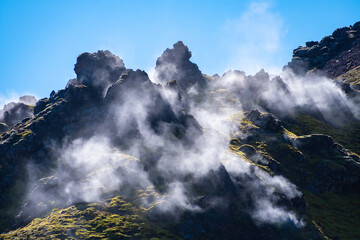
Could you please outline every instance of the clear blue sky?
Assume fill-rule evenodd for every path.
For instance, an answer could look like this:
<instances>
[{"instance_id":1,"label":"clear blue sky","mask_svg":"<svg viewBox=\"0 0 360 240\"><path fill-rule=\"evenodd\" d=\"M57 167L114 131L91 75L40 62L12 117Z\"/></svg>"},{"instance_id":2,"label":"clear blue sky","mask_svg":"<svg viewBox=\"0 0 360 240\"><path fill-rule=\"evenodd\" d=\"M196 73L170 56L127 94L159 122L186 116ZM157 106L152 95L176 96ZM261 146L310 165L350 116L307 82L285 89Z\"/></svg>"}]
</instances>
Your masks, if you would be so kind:
<instances>
[{"instance_id":1,"label":"clear blue sky","mask_svg":"<svg viewBox=\"0 0 360 240\"><path fill-rule=\"evenodd\" d=\"M93 52L99 49L107 49L123 59L127 68L137 68L148 70L154 67L156 59L165 49L180 39L188 45L193 54L192 61L198 64L203 73L211 75L215 73L221 74L229 68L243 70L252 74L262 66L271 72L276 72L291 59L292 50L310 40L320 40L323 36L331 34L336 28L351 25L360 19L360 0L333 0L291 1L287 0L243 1L238 0L208 1L135 0L63 1L36 0L28 1L0 0L0 103L15 94L32 93L39 97L47 97L52 90L58 90L64 87L68 79L75 77L73 69L77 56L84 51Z\"/></svg>"}]
</instances>

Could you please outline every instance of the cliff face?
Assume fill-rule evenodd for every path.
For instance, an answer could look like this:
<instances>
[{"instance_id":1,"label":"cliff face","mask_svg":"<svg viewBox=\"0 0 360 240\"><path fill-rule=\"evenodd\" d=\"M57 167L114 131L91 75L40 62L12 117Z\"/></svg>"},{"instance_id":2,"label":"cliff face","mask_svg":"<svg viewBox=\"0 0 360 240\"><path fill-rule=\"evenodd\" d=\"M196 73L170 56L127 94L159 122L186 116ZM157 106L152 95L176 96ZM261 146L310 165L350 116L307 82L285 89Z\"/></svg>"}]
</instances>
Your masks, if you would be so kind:
<instances>
[{"instance_id":1,"label":"cliff face","mask_svg":"<svg viewBox=\"0 0 360 240\"><path fill-rule=\"evenodd\" d=\"M304 75L286 71L281 76L271 77L263 69L251 77L240 71L230 71L220 76L210 77L202 74L197 65L190 61L191 53L186 45L179 41L161 55L156 62L156 76L160 84L154 84L145 71L126 69L122 60L108 51L80 54L75 65L76 78L69 81L66 87L36 102L35 106L19 103L6 106L9 125L4 124L0 138L0 221L1 239L49 238L94 239L151 238L174 239L330 239L359 239L360 159L360 126L357 95L336 86L329 79L313 74ZM350 27L339 29L319 42L310 42L294 51L294 58L288 66L298 73L305 73L316 68L347 83L344 77L357 76L359 22Z\"/></svg>"}]
</instances>

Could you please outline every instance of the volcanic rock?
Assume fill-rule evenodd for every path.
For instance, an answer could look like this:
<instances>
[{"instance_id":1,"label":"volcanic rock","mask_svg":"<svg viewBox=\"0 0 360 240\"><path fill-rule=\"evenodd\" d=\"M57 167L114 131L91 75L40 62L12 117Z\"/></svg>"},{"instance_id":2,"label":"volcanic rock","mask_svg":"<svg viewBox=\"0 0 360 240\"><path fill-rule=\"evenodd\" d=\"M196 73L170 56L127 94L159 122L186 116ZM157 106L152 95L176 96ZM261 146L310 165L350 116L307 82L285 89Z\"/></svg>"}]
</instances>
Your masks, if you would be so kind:
<instances>
[{"instance_id":1,"label":"volcanic rock","mask_svg":"<svg viewBox=\"0 0 360 240\"><path fill-rule=\"evenodd\" d=\"M253 124L265 130L276 131L280 130L282 125L280 121L277 119L273 117L274 116L268 113L261 113L257 110L251 110L246 116Z\"/></svg>"},{"instance_id":2,"label":"volcanic rock","mask_svg":"<svg viewBox=\"0 0 360 240\"><path fill-rule=\"evenodd\" d=\"M352 26L340 28L334 31L332 35L324 37L320 42L313 41L311 42L307 42L305 47L299 47L293 51L293 57L292 59L285 68L291 68L295 73L304 74L309 71L314 70L324 72L328 77L335 78L360 65L360 36L359 21Z\"/></svg>"},{"instance_id":3,"label":"volcanic rock","mask_svg":"<svg viewBox=\"0 0 360 240\"><path fill-rule=\"evenodd\" d=\"M10 127L11 127L20 122L25 118L34 116L33 115L33 108L28 105L21 102L13 102L6 104L2 110L0 112L0 121L3 122Z\"/></svg>"},{"instance_id":4,"label":"volcanic rock","mask_svg":"<svg viewBox=\"0 0 360 240\"><path fill-rule=\"evenodd\" d=\"M78 56L77 61L74 68L77 78L69 81L67 86L72 85L76 85L83 84L87 86L94 86L104 90L109 86L117 81L121 74L127 71L123 62L119 57L114 55L108 50L104 51L99 51L95 53L84 53Z\"/></svg>"},{"instance_id":5,"label":"volcanic rock","mask_svg":"<svg viewBox=\"0 0 360 240\"><path fill-rule=\"evenodd\" d=\"M199 91L207 86L206 81L201 72L196 64L190 61L191 53L186 45L185 46L181 40L173 45L173 49L166 49L162 55L157 59L155 68L158 79L164 84L171 80L176 80L178 84L183 91L187 90L193 86Z\"/></svg>"}]
</instances>

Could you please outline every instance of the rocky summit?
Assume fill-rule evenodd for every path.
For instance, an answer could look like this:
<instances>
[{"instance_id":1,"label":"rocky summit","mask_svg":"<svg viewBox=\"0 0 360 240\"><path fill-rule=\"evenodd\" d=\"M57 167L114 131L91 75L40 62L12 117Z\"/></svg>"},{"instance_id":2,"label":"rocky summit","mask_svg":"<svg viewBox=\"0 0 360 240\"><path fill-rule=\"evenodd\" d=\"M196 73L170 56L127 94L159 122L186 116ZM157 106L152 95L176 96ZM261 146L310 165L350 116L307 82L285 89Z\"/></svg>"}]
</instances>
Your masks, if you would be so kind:
<instances>
[{"instance_id":1,"label":"rocky summit","mask_svg":"<svg viewBox=\"0 0 360 240\"><path fill-rule=\"evenodd\" d=\"M156 61L155 74L150 77L145 71L126 68L123 60L108 51L80 54L75 64L76 79L70 79L64 89L51 92L49 96L38 100L31 96L23 96L17 101L6 104L0 112L0 239L254 239L345 240L360 239L360 100L359 96L360 66L359 56L360 22L352 26L339 29L319 42L312 41L294 50L292 59L279 76L271 76L263 69L252 76L238 70L231 70L221 75L208 76L202 73L197 65L191 61L191 51L181 40L165 51Z\"/></svg>"}]
</instances>

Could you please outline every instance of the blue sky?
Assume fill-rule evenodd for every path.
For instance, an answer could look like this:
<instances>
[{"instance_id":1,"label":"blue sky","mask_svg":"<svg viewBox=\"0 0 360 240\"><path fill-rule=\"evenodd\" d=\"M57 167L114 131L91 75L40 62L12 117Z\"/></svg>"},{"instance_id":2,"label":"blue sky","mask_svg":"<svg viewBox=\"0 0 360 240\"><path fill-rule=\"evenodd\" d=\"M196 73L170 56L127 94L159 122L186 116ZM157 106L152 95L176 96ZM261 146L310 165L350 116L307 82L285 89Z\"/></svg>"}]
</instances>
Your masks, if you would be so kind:
<instances>
[{"instance_id":1,"label":"blue sky","mask_svg":"<svg viewBox=\"0 0 360 240\"><path fill-rule=\"evenodd\" d=\"M331 34L336 28L350 25L360 20L360 0L334 1L330 0L294 1L271 0L267 1L242 1L238 0L208 1L137 0L71 1L41 1L37 0L29 1L0 0L0 104L25 93L30 93L40 97L47 97L52 90L58 90L65 87L67 81L75 76L73 69L77 56L83 52L92 52L106 48L123 59L127 68L143 69L149 71L154 67L156 59L165 49L181 39L193 53L192 61L198 64L203 73L211 75L217 73L221 74L228 69L240 69L252 74L262 67L271 72L276 73L291 59L292 50L310 40L320 40L323 36Z\"/></svg>"}]
</instances>

